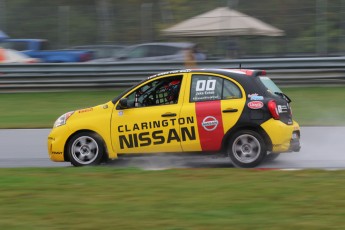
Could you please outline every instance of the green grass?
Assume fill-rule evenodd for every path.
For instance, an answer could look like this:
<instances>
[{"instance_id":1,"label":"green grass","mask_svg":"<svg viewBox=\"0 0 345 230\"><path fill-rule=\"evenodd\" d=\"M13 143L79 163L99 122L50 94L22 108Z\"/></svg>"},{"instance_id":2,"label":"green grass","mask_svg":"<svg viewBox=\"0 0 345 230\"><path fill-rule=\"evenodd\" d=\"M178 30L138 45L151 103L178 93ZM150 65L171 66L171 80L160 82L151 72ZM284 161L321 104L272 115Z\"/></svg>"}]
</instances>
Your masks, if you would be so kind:
<instances>
[{"instance_id":1,"label":"green grass","mask_svg":"<svg viewBox=\"0 0 345 230\"><path fill-rule=\"evenodd\" d=\"M0 103L1 107L0 120L0 128L51 128L57 117L66 112L103 103L109 101L119 94L121 91L108 91L89 91L67 92L41 93L6 93L0 94ZM293 109L294 119L298 121L301 125L345 125L345 105L344 101L345 95L345 87L334 87L330 88L324 87L313 87L309 88L287 88L283 91L290 96L293 101L291 105Z\"/></svg>"},{"instance_id":2,"label":"green grass","mask_svg":"<svg viewBox=\"0 0 345 230\"><path fill-rule=\"evenodd\" d=\"M0 103L1 107L0 120L0 128L50 128L58 117L66 112L92 106L110 101L122 91L79 91L77 92L62 92L40 93L12 93L0 94Z\"/></svg>"},{"instance_id":3,"label":"green grass","mask_svg":"<svg viewBox=\"0 0 345 230\"><path fill-rule=\"evenodd\" d=\"M288 88L282 89L292 100L291 107L292 105L294 119L302 125L345 125L345 87L344 86L340 87L322 87L300 88Z\"/></svg>"},{"instance_id":4,"label":"green grass","mask_svg":"<svg viewBox=\"0 0 345 230\"><path fill-rule=\"evenodd\" d=\"M118 169L110 167L86 167L82 168L10 169L0 169L0 229L75 229L172 229L277 229L342 229L345 223L345 186L343 182L345 171L266 171L231 169L180 169L161 171L145 171L137 169Z\"/></svg>"}]
</instances>

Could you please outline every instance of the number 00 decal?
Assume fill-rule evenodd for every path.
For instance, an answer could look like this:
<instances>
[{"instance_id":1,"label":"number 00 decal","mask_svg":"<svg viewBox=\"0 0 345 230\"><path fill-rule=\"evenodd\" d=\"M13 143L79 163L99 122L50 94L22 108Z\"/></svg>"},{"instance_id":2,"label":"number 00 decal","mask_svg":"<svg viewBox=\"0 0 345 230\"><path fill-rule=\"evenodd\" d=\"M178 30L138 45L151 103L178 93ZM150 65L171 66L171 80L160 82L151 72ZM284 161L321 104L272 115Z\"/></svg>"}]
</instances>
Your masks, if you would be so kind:
<instances>
[{"instance_id":1,"label":"number 00 decal","mask_svg":"<svg viewBox=\"0 0 345 230\"><path fill-rule=\"evenodd\" d=\"M198 80L196 84L196 91L205 91L209 90L214 91L216 86L216 80Z\"/></svg>"}]
</instances>

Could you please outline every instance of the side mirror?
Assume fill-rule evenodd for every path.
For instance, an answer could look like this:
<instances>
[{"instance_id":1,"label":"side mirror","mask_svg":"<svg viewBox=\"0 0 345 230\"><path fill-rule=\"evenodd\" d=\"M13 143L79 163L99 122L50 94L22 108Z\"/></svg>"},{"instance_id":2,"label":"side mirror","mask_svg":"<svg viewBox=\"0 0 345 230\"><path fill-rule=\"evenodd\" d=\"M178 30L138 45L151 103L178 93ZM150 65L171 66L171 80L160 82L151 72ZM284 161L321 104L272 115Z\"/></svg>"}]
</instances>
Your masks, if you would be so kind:
<instances>
[{"instance_id":1,"label":"side mirror","mask_svg":"<svg viewBox=\"0 0 345 230\"><path fill-rule=\"evenodd\" d=\"M127 98L121 98L119 102L119 105L121 109L125 109L128 108L128 102Z\"/></svg>"}]
</instances>

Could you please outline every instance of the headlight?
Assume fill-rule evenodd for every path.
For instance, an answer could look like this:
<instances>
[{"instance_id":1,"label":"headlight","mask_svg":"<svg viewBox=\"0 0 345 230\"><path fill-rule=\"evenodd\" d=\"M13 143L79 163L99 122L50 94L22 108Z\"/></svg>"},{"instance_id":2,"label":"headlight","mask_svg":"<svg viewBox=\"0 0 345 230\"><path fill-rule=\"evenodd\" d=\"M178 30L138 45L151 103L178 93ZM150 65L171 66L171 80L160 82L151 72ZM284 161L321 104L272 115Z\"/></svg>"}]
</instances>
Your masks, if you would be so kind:
<instances>
[{"instance_id":1,"label":"headlight","mask_svg":"<svg viewBox=\"0 0 345 230\"><path fill-rule=\"evenodd\" d=\"M75 111L71 111L71 112L66 113L61 116L56 120L54 124L54 128L62 125L65 125L67 120L74 112Z\"/></svg>"}]
</instances>

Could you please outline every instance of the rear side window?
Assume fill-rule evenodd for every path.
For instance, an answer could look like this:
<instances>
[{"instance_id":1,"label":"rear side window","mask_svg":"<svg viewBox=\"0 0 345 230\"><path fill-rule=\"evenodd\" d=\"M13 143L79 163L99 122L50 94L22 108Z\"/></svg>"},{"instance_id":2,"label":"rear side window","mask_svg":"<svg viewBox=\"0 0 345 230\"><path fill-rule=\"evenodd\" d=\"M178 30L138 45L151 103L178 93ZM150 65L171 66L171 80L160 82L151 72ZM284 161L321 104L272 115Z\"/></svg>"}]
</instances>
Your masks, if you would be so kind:
<instances>
[{"instance_id":1,"label":"rear side window","mask_svg":"<svg viewBox=\"0 0 345 230\"><path fill-rule=\"evenodd\" d=\"M192 75L192 81L190 98L190 102L209 101L215 100L230 99L241 98L242 94L239 88L232 82L226 79L214 76L200 75Z\"/></svg>"},{"instance_id":2,"label":"rear side window","mask_svg":"<svg viewBox=\"0 0 345 230\"><path fill-rule=\"evenodd\" d=\"M272 93L277 92L282 93L282 92L276 84L269 78L265 76L260 76L259 78L260 80L268 90Z\"/></svg>"}]
</instances>

